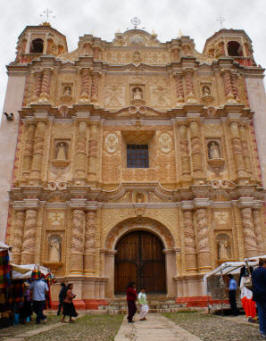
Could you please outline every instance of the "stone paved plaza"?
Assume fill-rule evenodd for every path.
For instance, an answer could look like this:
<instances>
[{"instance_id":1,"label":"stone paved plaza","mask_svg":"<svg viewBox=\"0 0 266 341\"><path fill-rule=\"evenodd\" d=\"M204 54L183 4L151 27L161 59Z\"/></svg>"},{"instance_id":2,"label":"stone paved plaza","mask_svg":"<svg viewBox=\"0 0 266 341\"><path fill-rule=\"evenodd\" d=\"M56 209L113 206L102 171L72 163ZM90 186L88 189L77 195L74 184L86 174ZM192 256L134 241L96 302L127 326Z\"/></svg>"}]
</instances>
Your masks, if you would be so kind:
<instances>
[{"instance_id":1,"label":"stone paved plaza","mask_svg":"<svg viewBox=\"0 0 266 341\"><path fill-rule=\"evenodd\" d=\"M0 341L74 341L78 340L83 341L176 341L255 341L260 340L259 330L257 324L249 324L246 320L244 316L232 317L222 317L216 316L202 312L195 312L181 311L183 312L159 314L158 313L148 314L147 321L139 321L139 315L135 315L135 324L127 324L126 316L120 315L102 315L96 314L82 315L72 324L67 323L63 324L59 322L59 318L53 316L49 316L47 324L39 327L32 323L26 325L20 325L0 330Z\"/></svg>"}]
</instances>

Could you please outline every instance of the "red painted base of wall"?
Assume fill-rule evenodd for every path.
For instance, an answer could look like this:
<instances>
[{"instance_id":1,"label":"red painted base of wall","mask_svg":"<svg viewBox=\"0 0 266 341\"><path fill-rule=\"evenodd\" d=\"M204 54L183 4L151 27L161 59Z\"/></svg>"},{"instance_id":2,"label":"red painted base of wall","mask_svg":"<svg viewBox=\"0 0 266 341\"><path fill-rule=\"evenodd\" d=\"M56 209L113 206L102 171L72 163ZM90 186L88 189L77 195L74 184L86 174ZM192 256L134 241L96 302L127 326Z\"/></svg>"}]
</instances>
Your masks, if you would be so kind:
<instances>
[{"instance_id":1,"label":"red painted base of wall","mask_svg":"<svg viewBox=\"0 0 266 341\"><path fill-rule=\"evenodd\" d=\"M73 302L77 310L87 310L85 309L92 310L98 310L99 306L104 305L108 305L108 303L106 300L98 299L89 299L85 300L74 300ZM52 301L51 304L51 309L56 310L58 307L59 301Z\"/></svg>"},{"instance_id":2,"label":"red painted base of wall","mask_svg":"<svg viewBox=\"0 0 266 341\"><path fill-rule=\"evenodd\" d=\"M176 298L176 303L179 304L186 304L186 307L208 307L208 304L218 304L225 303L225 304L229 303L228 300L214 300L207 296L194 296L190 297L180 297Z\"/></svg>"}]
</instances>

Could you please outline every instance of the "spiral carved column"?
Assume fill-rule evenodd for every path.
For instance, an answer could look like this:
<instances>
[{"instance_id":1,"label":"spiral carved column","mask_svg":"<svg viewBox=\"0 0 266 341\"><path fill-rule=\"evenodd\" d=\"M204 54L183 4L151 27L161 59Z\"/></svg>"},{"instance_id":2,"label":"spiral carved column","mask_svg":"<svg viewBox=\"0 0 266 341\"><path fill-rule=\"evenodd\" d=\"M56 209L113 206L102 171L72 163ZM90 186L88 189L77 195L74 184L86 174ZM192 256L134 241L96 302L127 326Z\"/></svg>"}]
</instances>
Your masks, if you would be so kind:
<instances>
[{"instance_id":1,"label":"spiral carved column","mask_svg":"<svg viewBox=\"0 0 266 341\"><path fill-rule=\"evenodd\" d=\"M176 91L177 103L183 103L184 101L184 96L183 79L183 75L181 74L178 74L174 75L174 76L176 84Z\"/></svg>"},{"instance_id":2,"label":"spiral carved column","mask_svg":"<svg viewBox=\"0 0 266 341\"><path fill-rule=\"evenodd\" d=\"M84 243L85 221L85 214L83 210L81 209L74 209L72 213L72 235L70 265L70 270L71 274L75 274L82 275L83 271L83 263Z\"/></svg>"},{"instance_id":3,"label":"spiral carved column","mask_svg":"<svg viewBox=\"0 0 266 341\"><path fill-rule=\"evenodd\" d=\"M184 177L191 176L191 171L190 158L188 144L188 140L187 127L185 124L181 124L179 128L180 144L180 148L181 168L181 176Z\"/></svg>"},{"instance_id":4,"label":"spiral carved column","mask_svg":"<svg viewBox=\"0 0 266 341\"><path fill-rule=\"evenodd\" d=\"M27 180L27 179L29 176L31 169L33 154L33 145L35 129L35 125L34 124L30 124L25 127L26 133L25 131L25 135L26 135L24 148L23 167L22 173L25 180Z\"/></svg>"},{"instance_id":5,"label":"spiral carved column","mask_svg":"<svg viewBox=\"0 0 266 341\"><path fill-rule=\"evenodd\" d=\"M38 211L35 209L28 209L27 208L26 213L24 228L24 234L22 247L21 262L23 264L31 264L35 263L34 257L35 255L35 241L37 222Z\"/></svg>"},{"instance_id":6,"label":"spiral carved column","mask_svg":"<svg viewBox=\"0 0 266 341\"><path fill-rule=\"evenodd\" d=\"M225 70L223 73L224 84L224 88L226 99L227 101L231 102L235 102L234 92L232 84L232 76L230 70Z\"/></svg>"},{"instance_id":7,"label":"spiral carved column","mask_svg":"<svg viewBox=\"0 0 266 341\"><path fill-rule=\"evenodd\" d=\"M249 174L253 173L252 172L251 162L250 155L247 138L248 134L247 128L245 126L241 125L240 128L240 134L242 147L244 163L246 172Z\"/></svg>"},{"instance_id":8,"label":"spiral carved column","mask_svg":"<svg viewBox=\"0 0 266 341\"><path fill-rule=\"evenodd\" d=\"M263 254L264 251L263 240L262 226L263 226L261 218L261 209L257 208L255 209L253 209L254 225L254 229L256 238L258 252L259 254Z\"/></svg>"},{"instance_id":9,"label":"spiral carved column","mask_svg":"<svg viewBox=\"0 0 266 341\"><path fill-rule=\"evenodd\" d=\"M84 274L88 276L95 275L96 247L96 210L90 210L87 212L86 219L86 225L85 240L84 261Z\"/></svg>"},{"instance_id":10,"label":"spiral carved column","mask_svg":"<svg viewBox=\"0 0 266 341\"><path fill-rule=\"evenodd\" d=\"M42 80L43 75L42 72L37 72L33 74L35 75L34 76L33 85L34 86L33 91L32 102L37 102L39 99L41 94Z\"/></svg>"},{"instance_id":11,"label":"spiral carved column","mask_svg":"<svg viewBox=\"0 0 266 341\"><path fill-rule=\"evenodd\" d=\"M90 72L88 68L84 68L82 69L81 70L81 92L80 97L82 101L88 101L90 96Z\"/></svg>"},{"instance_id":12,"label":"spiral carved column","mask_svg":"<svg viewBox=\"0 0 266 341\"><path fill-rule=\"evenodd\" d=\"M40 97L42 101L48 101L50 97L50 93L51 77L52 71L50 68L46 68L45 70L44 68L43 74L41 86L41 92Z\"/></svg>"},{"instance_id":13,"label":"spiral carved column","mask_svg":"<svg viewBox=\"0 0 266 341\"><path fill-rule=\"evenodd\" d=\"M191 70L187 70L185 74L185 79L186 91L186 95L188 102L195 102L195 95L193 81L193 71Z\"/></svg>"},{"instance_id":14,"label":"spiral carved column","mask_svg":"<svg viewBox=\"0 0 266 341\"><path fill-rule=\"evenodd\" d=\"M87 138L86 140L87 127L87 123L85 122L80 122L78 123L76 139L75 154L75 179L79 181L80 180L84 180L86 177L86 167L87 159L86 148L86 144Z\"/></svg>"},{"instance_id":15,"label":"spiral carved column","mask_svg":"<svg viewBox=\"0 0 266 341\"><path fill-rule=\"evenodd\" d=\"M34 139L33 154L32 164L31 171L31 179L38 181L42 180L41 179L42 162L43 158L44 148L44 141L45 135L46 123L41 121L39 121L36 126Z\"/></svg>"},{"instance_id":16,"label":"spiral carved column","mask_svg":"<svg viewBox=\"0 0 266 341\"><path fill-rule=\"evenodd\" d=\"M91 101L93 102L97 102L98 98L98 89L99 75L98 73L94 73L92 74L91 91Z\"/></svg>"},{"instance_id":17,"label":"spiral carved column","mask_svg":"<svg viewBox=\"0 0 266 341\"><path fill-rule=\"evenodd\" d=\"M16 210L15 213L14 229L12 235L12 261L16 264L20 264L21 260L21 255L23 240L24 230L25 216L25 212L22 210Z\"/></svg>"},{"instance_id":18,"label":"spiral carved column","mask_svg":"<svg viewBox=\"0 0 266 341\"><path fill-rule=\"evenodd\" d=\"M96 178L98 167L98 125L96 124L92 124L90 128L89 150L89 171L88 173L90 182L91 181L95 181L97 177Z\"/></svg>"},{"instance_id":19,"label":"spiral carved column","mask_svg":"<svg viewBox=\"0 0 266 341\"><path fill-rule=\"evenodd\" d=\"M184 231L185 256L185 267L187 271L195 271L197 267L196 245L195 242L195 235L193 223L193 216L191 208L183 211Z\"/></svg>"},{"instance_id":20,"label":"spiral carved column","mask_svg":"<svg viewBox=\"0 0 266 341\"><path fill-rule=\"evenodd\" d=\"M230 123L231 136L233 155L235 163L235 167L237 175L239 178L247 176L246 175L244 161L242 151L242 146L240 138L239 126L239 122L234 121Z\"/></svg>"},{"instance_id":21,"label":"spiral carved column","mask_svg":"<svg viewBox=\"0 0 266 341\"><path fill-rule=\"evenodd\" d=\"M209 234L208 229L207 209L205 208L198 208L196 211L196 216L198 247L198 263L199 269L205 271L203 270L209 269L211 265L210 258L209 238L208 235Z\"/></svg>"},{"instance_id":22,"label":"spiral carved column","mask_svg":"<svg viewBox=\"0 0 266 341\"><path fill-rule=\"evenodd\" d=\"M257 255L257 241L255 233L252 211L251 207L241 208L241 212L243 231L244 238L245 256L248 257L252 257Z\"/></svg>"},{"instance_id":23,"label":"spiral carved column","mask_svg":"<svg viewBox=\"0 0 266 341\"><path fill-rule=\"evenodd\" d=\"M194 177L201 177L202 175L203 168L202 151L203 149L201 144L201 140L200 127L198 122L193 120L190 124L191 147L192 166L193 174Z\"/></svg>"}]
</instances>

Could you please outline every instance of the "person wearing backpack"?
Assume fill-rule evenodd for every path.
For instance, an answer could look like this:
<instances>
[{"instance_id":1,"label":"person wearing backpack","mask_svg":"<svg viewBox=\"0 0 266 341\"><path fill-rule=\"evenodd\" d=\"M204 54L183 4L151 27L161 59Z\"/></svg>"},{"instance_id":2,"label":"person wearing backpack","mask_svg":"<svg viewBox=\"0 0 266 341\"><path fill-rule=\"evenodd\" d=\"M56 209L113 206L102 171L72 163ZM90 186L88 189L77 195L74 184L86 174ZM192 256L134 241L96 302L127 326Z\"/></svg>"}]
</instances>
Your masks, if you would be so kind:
<instances>
[{"instance_id":1,"label":"person wearing backpack","mask_svg":"<svg viewBox=\"0 0 266 341\"><path fill-rule=\"evenodd\" d=\"M60 290L58 298L59 298L59 303L58 307L57 316L59 316L61 312L63 306L63 302L66 296L66 287L65 283L61 283L61 290Z\"/></svg>"}]
</instances>

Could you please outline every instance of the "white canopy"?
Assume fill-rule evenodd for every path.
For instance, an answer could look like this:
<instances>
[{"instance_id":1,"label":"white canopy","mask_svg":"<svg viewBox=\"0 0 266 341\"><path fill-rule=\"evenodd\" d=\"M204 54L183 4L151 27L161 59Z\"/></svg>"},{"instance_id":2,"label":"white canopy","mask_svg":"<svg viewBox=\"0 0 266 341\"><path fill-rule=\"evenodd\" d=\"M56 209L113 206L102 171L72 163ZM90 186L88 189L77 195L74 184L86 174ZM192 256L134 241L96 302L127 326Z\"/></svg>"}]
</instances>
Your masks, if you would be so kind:
<instances>
[{"instance_id":1,"label":"white canopy","mask_svg":"<svg viewBox=\"0 0 266 341\"><path fill-rule=\"evenodd\" d=\"M9 248L11 247L6 244L0 241L0 251L7 250L11 249Z\"/></svg>"},{"instance_id":2,"label":"white canopy","mask_svg":"<svg viewBox=\"0 0 266 341\"><path fill-rule=\"evenodd\" d=\"M26 279L31 278L32 274L32 272L36 269L38 269L41 273L45 275L45 276L50 272L48 268L34 264L19 265L13 264L11 262L12 272L12 279L18 280L21 279Z\"/></svg>"}]
</instances>

